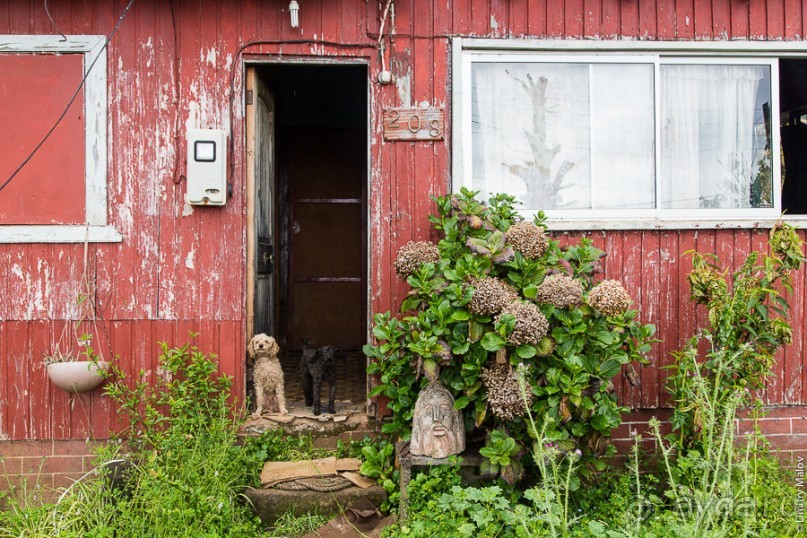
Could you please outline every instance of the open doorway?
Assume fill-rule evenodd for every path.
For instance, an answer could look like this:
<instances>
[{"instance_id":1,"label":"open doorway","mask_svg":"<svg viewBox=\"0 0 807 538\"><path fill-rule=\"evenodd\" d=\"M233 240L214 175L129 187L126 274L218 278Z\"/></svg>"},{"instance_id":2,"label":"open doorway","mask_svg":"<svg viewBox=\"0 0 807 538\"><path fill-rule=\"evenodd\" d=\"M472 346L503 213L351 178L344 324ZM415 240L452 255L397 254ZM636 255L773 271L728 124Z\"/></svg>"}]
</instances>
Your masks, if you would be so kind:
<instances>
[{"instance_id":1,"label":"open doorway","mask_svg":"<svg viewBox=\"0 0 807 538\"><path fill-rule=\"evenodd\" d=\"M305 341L313 347L332 345L345 353L337 362L337 400L365 403L366 397L366 358L361 351L367 335L367 244L368 102L367 65L352 63L260 63L247 67L247 144L249 206L250 281L248 285L250 334L263 332L275 336L281 348L281 363L284 369L287 402L303 401L299 361ZM323 389L324 404L327 400L327 389Z\"/></svg>"}]
</instances>

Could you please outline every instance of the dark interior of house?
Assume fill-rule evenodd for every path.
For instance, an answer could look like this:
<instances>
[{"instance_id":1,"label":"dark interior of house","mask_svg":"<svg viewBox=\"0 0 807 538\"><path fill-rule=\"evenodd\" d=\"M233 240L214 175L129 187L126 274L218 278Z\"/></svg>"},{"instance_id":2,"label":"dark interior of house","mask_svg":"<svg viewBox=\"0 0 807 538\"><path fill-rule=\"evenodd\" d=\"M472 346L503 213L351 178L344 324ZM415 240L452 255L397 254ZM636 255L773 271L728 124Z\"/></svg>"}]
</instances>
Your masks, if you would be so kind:
<instances>
[{"instance_id":1,"label":"dark interior of house","mask_svg":"<svg viewBox=\"0 0 807 538\"><path fill-rule=\"evenodd\" d=\"M782 188L782 198L783 210L788 214L807 214L807 59L781 59L779 63L781 135L783 181Z\"/></svg>"},{"instance_id":2,"label":"dark interior of house","mask_svg":"<svg viewBox=\"0 0 807 538\"><path fill-rule=\"evenodd\" d=\"M282 352L281 362L284 368L287 400L294 401L304 398L300 384L299 361L304 345L315 348L331 344L345 353L337 362L337 399L363 403L366 396L366 358L360 350L367 337L367 202L368 90L367 67L362 64L267 64L258 73L274 94L276 114L277 177L275 234L277 243L275 325Z\"/></svg>"}]
</instances>

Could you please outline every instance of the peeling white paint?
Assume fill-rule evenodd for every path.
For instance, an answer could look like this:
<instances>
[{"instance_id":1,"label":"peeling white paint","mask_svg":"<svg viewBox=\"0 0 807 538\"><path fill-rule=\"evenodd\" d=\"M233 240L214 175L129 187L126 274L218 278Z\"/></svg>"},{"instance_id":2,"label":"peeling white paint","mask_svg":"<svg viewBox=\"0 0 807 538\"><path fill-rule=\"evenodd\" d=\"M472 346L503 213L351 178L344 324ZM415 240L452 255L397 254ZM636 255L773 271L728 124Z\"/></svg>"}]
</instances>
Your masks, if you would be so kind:
<instances>
[{"instance_id":1,"label":"peeling white paint","mask_svg":"<svg viewBox=\"0 0 807 538\"><path fill-rule=\"evenodd\" d=\"M406 106L411 106L411 73L408 72L404 75L398 74L395 78L395 82L401 106L408 107Z\"/></svg>"},{"instance_id":2,"label":"peeling white paint","mask_svg":"<svg viewBox=\"0 0 807 538\"><path fill-rule=\"evenodd\" d=\"M192 215L194 211L193 206L189 204L187 197L187 193L185 193L184 198L183 208L181 214L181 216L185 217L190 216Z\"/></svg>"},{"instance_id":3,"label":"peeling white paint","mask_svg":"<svg viewBox=\"0 0 807 538\"><path fill-rule=\"evenodd\" d=\"M495 18L495 17L492 13L490 16L490 26L493 33L497 33L499 25Z\"/></svg>"},{"instance_id":4,"label":"peeling white paint","mask_svg":"<svg viewBox=\"0 0 807 538\"><path fill-rule=\"evenodd\" d=\"M212 47L208 50L206 58L207 63L214 67L216 66L217 56L217 51Z\"/></svg>"},{"instance_id":5,"label":"peeling white paint","mask_svg":"<svg viewBox=\"0 0 807 538\"><path fill-rule=\"evenodd\" d=\"M194 269L194 262L195 250L191 249L193 250L189 251L185 259L185 266L189 269Z\"/></svg>"},{"instance_id":6,"label":"peeling white paint","mask_svg":"<svg viewBox=\"0 0 807 538\"><path fill-rule=\"evenodd\" d=\"M685 25L688 26L690 25L690 17L687 15L685 18Z\"/></svg>"}]
</instances>

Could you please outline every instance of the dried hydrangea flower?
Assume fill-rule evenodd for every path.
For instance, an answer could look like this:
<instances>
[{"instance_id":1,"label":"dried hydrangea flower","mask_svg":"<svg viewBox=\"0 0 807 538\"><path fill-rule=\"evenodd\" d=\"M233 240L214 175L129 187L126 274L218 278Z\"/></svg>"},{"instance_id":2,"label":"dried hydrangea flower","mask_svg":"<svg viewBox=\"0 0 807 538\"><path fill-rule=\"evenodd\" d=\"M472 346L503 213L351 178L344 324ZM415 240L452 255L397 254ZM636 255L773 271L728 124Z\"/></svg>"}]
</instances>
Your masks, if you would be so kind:
<instances>
[{"instance_id":1,"label":"dried hydrangea flower","mask_svg":"<svg viewBox=\"0 0 807 538\"><path fill-rule=\"evenodd\" d=\"M512 225L505 234L507 244L511 246L526 258L531 259L535 259L541 257L546 251L549 245L549 241L544 229L532 223L524 221Z\"/></svg>"},{"instance_id":2,"label":"dried hydrangea flower","mask_svg":"<svg viewBox=\"0 0 807 538\"><path fill-rule=\"evenodd\" d=\"M608 316L615 316L623 313L628 310L632 301L629 295L620 282L615 280L605 280L594 287L590 292L588 301L590 305L600 312Z\"/></svg>"},{"instance_id":3,"label":"dried hydrangea flower","mask_svg":"<svg viewBox=\"0 0 807 538\"><path fill-rule=\"evenodd\" d=\"M517 293L513 288L503 281L493 277L486 277L472 283L475 290L471 300L468 305L469 310L476 315L491 315L496 314L501 311L503 307L517 298Z\"/></svg>"},{"instance_id":4,"label":"dried hydrangea flower","mask_svg":"<svg viewBox=\"0 0 807 538\"><path fill-rule=\"evenodd\" d=\"M533 399L532 389L528 381L524 380L525 385L523 394L515 373L507 362L501 362L496 361L490 368L483 368L481 376L487 391L487 400L489 408L494 415L503 420L511 420L525 415L527 406L531 406Z\"/></svg>"},{"instance_id":5,"label":"dried hydrangea flower","mask_svg":"<svg viewBox=\"0 0 807 538\"><path fill-rule=\"evenodd\" d=\"M582 300L583 287L581 282L565 274L553 274L546 277L537 290L536 300L542 303L546 303L561 308L580 304Z\"/></svg>"},{"instance_id":6,"label":"dried hydrangea flower","mask_svg":"<svg viewBox=\"0 0 807 538\"><path fill-rule=\"evenodd\" d=\"M395 270L399 277L405 280L424 263L439 261L440 257L439 251L437 246L429 242L423 241L418 242L410 241L401 247L398 252L394 264Z\"/></svg>"},{"instance_id":7,"label":"dried hydrangea flower","mask_svg":"<svg viewBox=\"0 0 807 538\"><path fill-rule=\"evenodd\" d=\"M508 343L515 346L526 344L535 345L548 334L549 324L546 318L536 305L532 303L525 303L517 300L509 303L502 309L499 315L496 319L498 321L503 315L508 314L512 315L515 319L515 324L513 330L508 334L507 339Z\"/></svg>"}]
</instances>

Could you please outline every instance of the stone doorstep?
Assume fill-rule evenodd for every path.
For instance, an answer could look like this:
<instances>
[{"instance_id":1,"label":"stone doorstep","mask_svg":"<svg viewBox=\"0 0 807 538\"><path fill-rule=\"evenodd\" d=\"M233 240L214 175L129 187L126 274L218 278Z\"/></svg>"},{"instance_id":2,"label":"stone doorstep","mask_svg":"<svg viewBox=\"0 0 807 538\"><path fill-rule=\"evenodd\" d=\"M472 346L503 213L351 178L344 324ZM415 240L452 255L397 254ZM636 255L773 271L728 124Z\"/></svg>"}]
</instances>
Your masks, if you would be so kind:
<instances>
[{"instance_id":1,"label":"stone doorstep","mask_svg":"<svg viewBox=\"0 0 807 538\"><path fill-rule=\"evenodd\" d=\"M374 419L366 414L364 404L347 401L336 401L336 414L323 413L317 416L313 415L310 408L302 403L292 403L288 405L289 414L285 416L274 415L267 413L257 419L248 418L239 429L239 434L244 437L260 435L265 430L279 429L288 434L297 435L311 434L316 441L315 446L332 439L334 447L337 438L345 440L354 439L359 440L366 434L370 436L377 436L381 435L379 426Z\"/></svg>"},{"instance_id":2,"label":"stone doorstep","mask_svg":"<svg viewBox=\"0 0 807 538\"><path fill-rule=\"evenodd\" d=\"M365 489L354 486L339 491L331 492L303 491L288 491L276 489L252 488L247 488L244 493L253 505L256 513L264 526L272 526L277 519L285 513L292 512L296 515L303 515L309 513L319 514L329 518L333 515L345 510L362 497L367 497L375 507L380 507L387 497L386 491L380 486L376 485Z\"/></svg>"}]
</instances>

